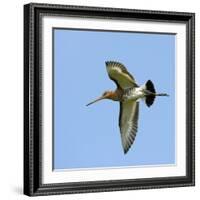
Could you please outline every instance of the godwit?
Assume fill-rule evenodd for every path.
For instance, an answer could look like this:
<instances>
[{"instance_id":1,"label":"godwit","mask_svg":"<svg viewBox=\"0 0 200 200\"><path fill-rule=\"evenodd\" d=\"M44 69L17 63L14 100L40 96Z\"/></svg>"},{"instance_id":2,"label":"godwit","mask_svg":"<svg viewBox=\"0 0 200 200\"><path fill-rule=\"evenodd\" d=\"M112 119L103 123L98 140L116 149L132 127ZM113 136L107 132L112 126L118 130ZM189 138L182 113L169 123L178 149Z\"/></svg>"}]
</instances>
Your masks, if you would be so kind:
<instances>
[{"instance_id":1,"label":"godwit","mask_svg":"<svg viewBox=\"0 0 200 200\"><path fill-rule=\"evenodd\" d=\"M147 106L150 107L154 101L156 96L170 96L165 93L156 93L154 86L151 80L148 80L143 86L138 86L134 78L127 70L124 65L118 62L112 61L106 61L106 67L108 74L109 78L115 82L118 88L114 91L105 91L102 96L86 105L88 106L98 101L105 99L109 99L115 101L119 101L120 103L119 126L121 135L121 139L124 152L126 154L133 143L135 139L137 131L138 124L139 108L139 100L144 98Z\"/></svg>"}]
</instances>

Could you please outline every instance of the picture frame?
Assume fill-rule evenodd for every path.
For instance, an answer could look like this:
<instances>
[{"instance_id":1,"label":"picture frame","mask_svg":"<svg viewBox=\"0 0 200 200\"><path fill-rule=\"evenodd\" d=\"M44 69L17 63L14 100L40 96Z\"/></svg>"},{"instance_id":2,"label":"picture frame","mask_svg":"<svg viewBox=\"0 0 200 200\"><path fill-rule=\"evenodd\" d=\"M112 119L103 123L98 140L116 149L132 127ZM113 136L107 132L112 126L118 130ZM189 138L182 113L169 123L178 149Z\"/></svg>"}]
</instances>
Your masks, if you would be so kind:
<instances>
[{"instance_id":1,"label":"picture frame","mask_svg":"<svg viewBox=\"0 0 200 200\"><path fill-rule=\"evenodd\" d=\"M98 7L96 7L44 4L31 3L24 6L24 194L29 196L48 195L80 193L143 189L164 188L190 186L195 186L195 13L142 10ZM133 176L135 168L131 171L127 170L121 178L111 172L111 176L107 179L100 172L101 170L93 172L90 169L83 172L72 170L74 175L69 171L66 177L62 171L54 177L54 171L52 167L53 151L48 151L48 145L53 146L52 137L48 142L48 138L53 136L51 130L54 113L51 109L51 114L47 113L48 107L44 106L52 106L52 101L48 102L49 96L49 89L46 87L49 83L50 92L54 86L48 82L48 76L52 76L52 68L53 58L49 57L54 49L52 40L53 28L69 28L80 29L86 25L90 31L101 30L127 31L132 26L131 23L135 23L133 27L137 33L145 32L150 33L157 32L163 34L170 32L175 33L177 41L176 46L177 66L183 63L182 67L176 74L178 81L180 81L180 90L175 90L176 93L182 95L177 101L175 109L178 109L178 113L182 108L185 117L177 122L184 128L181 136L177 136L176 140L178 147L185 149L185 154L181 151L177 149L176 159L183 158L182 163L177 160L176 167L181 167L182 174L175 172L160 176L157 168L157 176L148 175L144 177ZM179 60L180 43L184 45L185 59ZM66 22L70 18L75 18L75 21ZM180 147L184 142L186 146ZM148 171L148 167L142 172ZM158 29L153 29L158 25ZM184 71L183 75L179 71ZM183 129L178 129L179 133ZM102 173L107 173L105 169ZM49 18L54 20L50 22ZM182 40L178 38L183 36ZM49 67L43 67L49 64ZM87 76L85 73L81 76ZM166 172L171 171L168 168ZM45 135L45 131L49 133ZM48 160L49 154L51 158ZM140 27L145 27L145 30ZM173 31L177 28L178 31ZM162 27L163 31L159 28ZM123 24L120 24L122 20ZM48 155L45 155L46 151Z\"/></svg>"}]
</instances>

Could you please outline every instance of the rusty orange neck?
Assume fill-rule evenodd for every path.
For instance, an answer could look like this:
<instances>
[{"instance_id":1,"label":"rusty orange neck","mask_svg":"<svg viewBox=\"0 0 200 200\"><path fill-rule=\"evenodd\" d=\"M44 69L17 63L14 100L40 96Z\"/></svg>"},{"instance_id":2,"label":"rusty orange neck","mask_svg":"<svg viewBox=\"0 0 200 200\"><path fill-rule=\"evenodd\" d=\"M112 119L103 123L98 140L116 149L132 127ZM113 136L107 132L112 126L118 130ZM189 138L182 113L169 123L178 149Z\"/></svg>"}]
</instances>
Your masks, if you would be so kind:
<instances>
[{"instance_id":1,"label":"rusty orange neck","mask_svg":"<svg viewBox=\"0 0 200 200\"><path fill-rule=\"evenodd\" d=\"M110 91L108 97L106 98L116 101L120 101L122 96L122 91L118 89L114 91Z\"/></svg>"}]
</instances>

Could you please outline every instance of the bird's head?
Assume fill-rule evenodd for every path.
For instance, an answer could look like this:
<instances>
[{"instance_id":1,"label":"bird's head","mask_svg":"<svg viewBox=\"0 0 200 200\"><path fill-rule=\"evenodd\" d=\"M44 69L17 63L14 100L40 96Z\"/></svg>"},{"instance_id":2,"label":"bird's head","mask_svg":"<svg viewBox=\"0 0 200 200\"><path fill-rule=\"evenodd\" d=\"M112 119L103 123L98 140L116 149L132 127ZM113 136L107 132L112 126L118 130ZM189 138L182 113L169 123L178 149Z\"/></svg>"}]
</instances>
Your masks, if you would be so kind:
<instances>
[{"instance_id":1,"label":"bird's head","mask_svg":"<svg viewBox=\"0 0 200 200\"><path fill-rule=\"evenodd\" d=\"M86 105L87 106L88 106L94 103L104 99L113 99L114 93L111 91L105 91L102 95L102 96L94 100Z\"/></svg>"},{"instance_id":2,"label":"bird's head","mask_svg":"<svg viewBox=\"0 0 200 200\"><path fill-rule=\"evenodd\" d=\"M113 91L106 91L102 94L102 98L103 97L106 99L112 99L113 95Z\"/></svg>"}]
</instances>

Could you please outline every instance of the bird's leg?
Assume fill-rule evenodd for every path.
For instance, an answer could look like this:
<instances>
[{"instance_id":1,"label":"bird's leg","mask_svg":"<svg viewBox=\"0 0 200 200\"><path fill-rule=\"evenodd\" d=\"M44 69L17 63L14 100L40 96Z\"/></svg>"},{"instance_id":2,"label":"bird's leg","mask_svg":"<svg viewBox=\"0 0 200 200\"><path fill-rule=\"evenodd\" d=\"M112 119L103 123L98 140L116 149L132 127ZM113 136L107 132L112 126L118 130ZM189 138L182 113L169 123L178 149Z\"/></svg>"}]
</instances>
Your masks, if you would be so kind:
<instances>
[{"instance_id":1,"label":"bird's leg","mask_svg":"<svg viewBox=\"0 0 200 200\"><path fill-rule=\"evenodd\" d=\"M145 90L145 92L146 96L150 95L157 96L170 96L168 94L164 93L153 93L148 90Z\"/></svg>"},{"instance_id":2,"label":"bird's leg","mask_svg":"<svg viewBox=\"0 0 200 200\"><path fill-rule=\"evenodd\" d=\"M155 96L170 96L168 94L164 93L157 93L159 94L155 94Z\"/></svg>"}]
</instances>

